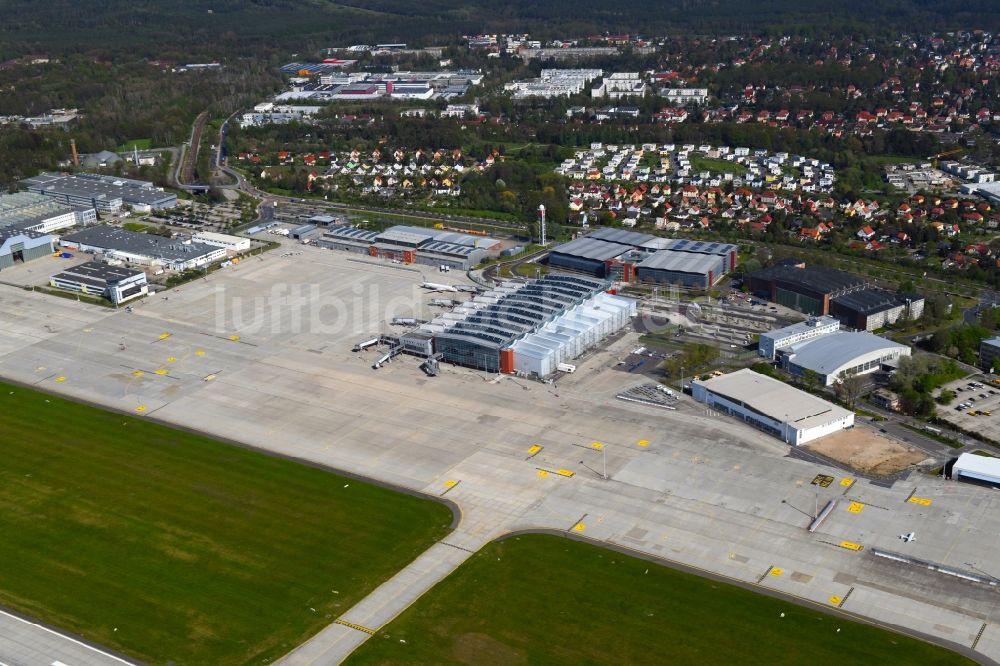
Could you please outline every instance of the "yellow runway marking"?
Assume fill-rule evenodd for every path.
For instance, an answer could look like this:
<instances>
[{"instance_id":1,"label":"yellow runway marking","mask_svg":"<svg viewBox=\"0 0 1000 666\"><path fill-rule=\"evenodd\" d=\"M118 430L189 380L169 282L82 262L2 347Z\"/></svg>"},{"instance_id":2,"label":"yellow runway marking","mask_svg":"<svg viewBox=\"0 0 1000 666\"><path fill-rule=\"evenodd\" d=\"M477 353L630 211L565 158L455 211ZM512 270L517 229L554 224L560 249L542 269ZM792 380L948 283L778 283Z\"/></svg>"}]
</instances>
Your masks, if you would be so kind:
<instances>
[{"instance_id":1,"label":"yellow runway marking","mask_svg":"<svg viewBox=\"0 0 1000 666\"><path fill-rule=\"evenodd\" d=\"M555 472L559 475L566 477L570 477L574 476L575 472L565 469L560 469Z\"/></svg>"},{"instance_id":2,"label":"yellow runway marking","mask_svg":"<svg viewBox=\"0 0 1000 666\"><path fill-rule=\"evenodd\" d=\"M542 478L545 478L549 476L548 472L544 470L537 470L537 475Z\"/></svg>"},{"instance_id":3,"label":"yellow runway marking","mask_svg":"<svg viewBox=\"0 0 1000 666\"><path fill-rule=\"evenodd\" d=\"M592 442L590 446L594 449L599 450L604 448L604 444L600 442Z\"/></svg>"},{"instance_id":4,"label":"yellow runway marking","mask_svg":"<svg viewBox=\"0 0 1000 666\"><path fill-rule=\"evenodd\" d=\"M213 373L208 375L203 378L203 381L207 381L206 382L214 380L217 376Z\"/></svg>"},{"instance_id":5,"label":"yellow runway marking","mask_svg":"<svg viewBox=\"0 0 1000 666\"><path fill-rule=\"evenodd\" d=\"M145 373L141 370L136 370L131 373L133 377L140 377L144 376Z\"/></svg>"},{"instance_id":6,"label":"yellow runway marking","mask_svg":"<svg viewBox=\"0 0 1000 666\"><path fill-rule=\"evenodd\" d=\"M164 368L159 368L155 370L155 374L161 376L167 375L168 371Z\"/></svg>"},{"instance_id":7,"label":"yellow runway marking","mask_svg":"<svg viewBox=\"0 0 1000 666\"><path fill-rule=\"evenodd\" d=\"M196 350L195 353L196 356L201 357L205 356L205 351L201 350Z\"/></svg>"},{"instance_id":8,"label":"yellow runway marking","mask_svg":"<svg viewBox=\"0 0 1000 666\"><path fill-rule=\"evenodd\" d=\"M177 360L178 359L174 356L171 356L167 358L167 362L172 363L176 362Z\"/></svg>"},{"instance_id":9,"label":"yellow runway marking","mask_svg":"<svg viewBox=\"0 0 1000 666\"><path fill-rule=\"evenodd\" d=\"M240 336L238 335L230 335L228 339L235 342L240 340Z\"/></svg>"},{"instance_id":10,"label":"yellow runway marking","mask_svg":"<svg viewBox=\"0 0 1000 666\"><path fill-rule=\"evenodd\" d=\"M918 504L924 506L929 506L933 503L931 499L916 497L911 497L909 500L910 503Z\"/></svg>"},{"instance_id":11,"label":"yellow runway marking","mask_svg":"<svg viewBox=\"0 0 1000 666\"><path fill-rule=\"evenodd\" d=\"M583 523L576 523L578 524L574 525L573 530L577 532L581 532L585 530L587 526Z\"/></svg>"},{"instance_id":12,"label":"yellow runway marking","mask_svg":"<svg viewBox=\"0 0 1000 666\"><path fill-rule=\"evenodd\" d=\"M855 551L859 551L863 549L862 545L853 542L847 541L842 541L839 545L843 548Z\"/></svg>"},{"instance_id":13,"label":"yellow runway marking","mask_svg":"<svg viewBox=\"0 0 1000 666\"><path fill-rule=\"evenodd\" d=\"M61 383L65 382L66 378L65 376L57 376L54 381L57 383Z\"/></svg>"},{"instance_id":14,"label":"yellow runway marking","mask_svg":"<svg viewBox=\"0 0 1000 666\"><path fill-rule=\"evenodd\" d=\"M832 595L834 596L830 596L828 601L831 605L838 606L841 602L842 601L841 597L840 597L836 595Z\"/></svg>"},{"instance_id":15,"label":"yellow runway marking","mask_svg":"<svg viewBox=\"0 0 1000 666\"><path fill-rule=\"evenodd\" d=\"M784 571L782 568L775 567L771 569L770 574L772 576L778 577L782 575L783 575Z\"/></svg>"},{"instance_id":16,"label":"yellow runway marking","mask_svg":"<svg viewBox=\"0 0 1000 666\"><path fill-rule=\"evenodd\" d=\"M644 439L640 439L637 443L639 447L648 447L650 443L649 440Z\"/></svg>"},{"instance_id":17,"label":"yellow runway marking","mask_svg":"<svg viewBox=\"0 0 1000 666\"><path fill-rule=\"evenodd\" d=\"M865 505L859 502L851 502L849 505L847 510L852 513L858 514L864 509Z\"/></svg>"},{"instance_id":18,"label":"yellow runway marking","mask_svg":"<svg viewBox=\"0 0 1000 666\"><path fill-rule=\"evenodd\" d=\"M135 408L136 413L142 413L146 411L146 407L144 405L140 405Z\"/></svg>"},{"instance_id":19,"label":"yellow runway marking","mask_svg":"<svg viewBox=\"0 0 1000 666\"><path fill-rule=\"evenodd\" d=\"M453 480L447 480L444 484L444 486L449 488L453 487L457 485L457 481Z\"/></svg>"},{"instance_id":20,"label":"yellow runway marking","mask_svg":"<svg viewBox=\"0 0 1000 666\"><path fill-rule=\"evenodd\" d=\"M160 340L164 340L170 337L171 337L172 334L168 332L165 332L160 334L158 339Z\"/></svg>"},{"instance_id":21,"label":"yellow runway marking","mask_svg":"<svg viewBox=\"0 0 1000 666\"><path fill-rule=\"evenodd\" d=\"M849 487L853 485L854 483L854 479L848 478L844 477L846 478L841 479L840 484L841 486L845 487Z\"/></svg>"},{"instance_id":22,"label":"yellow runway marking","mask_svg":"<svg viewBox=\"0 0 1000 666\"><path fill-rule=\"evenodd\" d=\"M535 455L541 451L543 447L539 445L532 445L528 450L529 455Z\"/></svg>"}]
</instances>

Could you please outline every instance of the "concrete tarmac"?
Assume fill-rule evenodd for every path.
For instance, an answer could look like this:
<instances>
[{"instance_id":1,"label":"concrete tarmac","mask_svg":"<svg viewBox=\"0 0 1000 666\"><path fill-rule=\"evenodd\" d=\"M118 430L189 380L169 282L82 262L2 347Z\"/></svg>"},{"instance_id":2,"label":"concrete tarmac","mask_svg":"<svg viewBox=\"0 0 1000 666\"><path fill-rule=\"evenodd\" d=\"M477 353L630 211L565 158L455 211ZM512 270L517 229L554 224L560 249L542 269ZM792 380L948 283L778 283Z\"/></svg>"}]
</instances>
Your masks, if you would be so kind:
<instances>
[{"instance_id":1,"label":"concrete tarmac","mask_svg":"<svg viewBox=\"0 0 1000 666\"><path fill-rule=\"evenodd\" d=\"M784 443L683 398L676 412L615 400L614 395L638 380L615 366L638 342L632 333L579 362L577 371L553 386L444 366L439 377L425 377L416 358L401 357L374 372L374 352L352 353L353 344L383 329L388 316L429 316L429 295L413 287L422 276L395 268L348 261L353 255L301 246L302 255L251 260L170 292L168 301L155 296L129 314L0 286L0 355L0 376L143 417L203 431L254 447L456 502L462 516L454 533L422 555L286 659L293 664L335 664L489 540L518 530L554 530L704 571L919 634L975 653L983 663L1000 659L1000 630L996 621L997 587L874 556L873 549L888 550L956 569L1000 573L1000 493L916 473L887 487L821 464L791 458ZM838 506L817 532L806 531L816 509L833 499ZM835 477L827 488L811 483L821 474ZM440 281L432 267L424 267L424 279ZM902 543L899 534L916 531L916 541ZM316 316L315 300L325 301L326 309ZM0 635L0 662L8 658Z\"/></svg>"}]
</instances>

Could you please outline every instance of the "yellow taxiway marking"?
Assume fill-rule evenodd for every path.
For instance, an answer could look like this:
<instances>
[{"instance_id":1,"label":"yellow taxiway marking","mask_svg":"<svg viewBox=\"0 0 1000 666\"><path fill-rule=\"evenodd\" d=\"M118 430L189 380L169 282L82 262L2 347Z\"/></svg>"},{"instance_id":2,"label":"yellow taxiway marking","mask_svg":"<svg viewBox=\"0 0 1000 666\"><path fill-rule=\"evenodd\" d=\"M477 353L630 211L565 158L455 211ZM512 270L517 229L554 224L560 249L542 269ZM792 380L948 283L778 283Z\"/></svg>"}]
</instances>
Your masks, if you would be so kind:
<instances>
[{"instance_id":1,"label":"yellow taxiway marking","mask_svg":"<svg viewBox=\"0 0 1000 666\"><path fill-rule=\"evenodd\" d=\"M458 482L454 480L449 480L445 481L444 486L448 488L454 487Z\"/></svg>"},{"instance_id":2,"label":"yellow taxiway marking","mask_svg":"<svg viewBox=\"0 0 1000 666\"><path fill-rule=\"evenodd\" d=\"M843 548L855 551L859 551L863 549L863 546L860 544L848 541L842 541L839 545Z\"/></svg>"},{"instance_id":3,"label":"yellow taxiway marking","mask_svg":"<svg viewBox=\"0 0 1000 666\"><path fill-rule=\"evenodd\" d=\"M145 412L147 408L143 405L140 405L135 408L135 412L140 413L141 413Z\"/></svg>"},{"instance_id":4,"label":"yellow taxiway marking","mask_svg":"<svg viewBox=\"0 0 1000 666\"><path fill-rule=\"evenodd\" d=\"M644 439L640 439L639 441L638 439L637 445L641 447L648 447L650 443L649 440Z\"/></svg>"},{"instance_id":5,"label":"yellow taxiway marking","mask_svg":"<svg viewBox=\"0 0 1000 666\"><path fill-rule=\"evenodd\" d=\"M364 626L349 622L345 620L339 619L335 619L334 623L346 626L355 630L360 631L369 635L375 635L375 630L369 628Z\"/></svg>"},{"instance_id":6,"label":"yellow taxiway marking","mask_svg":"<svg viewBox=\"0 0 1000 666\"><path fill-rule=\"evenodd\" d=\"M529 455L535 455L541 451L543 447L539 445L535 444L537 445L532 445L528 450Z\"/></svg>"},{"instance_id":7,"label":"yellow taxiway marking","mask_svg":"<svg viewBox=\"0 0 1000 666\"><path fill-rule=\"evenodd\" d=\"M136 370L131 373L133 377L140 377L144 376L145 373L141 370Z\"/></svg>"},{"instance_id":8,"label":"yellow taxiway marking","mask_svg":"<svg viewBox=\"0 0 1000 666\"><path fill-rule=\"evenodd\" d=\"M544 470L537 470L537 475L541 478L545 478L549 476L549 472L548 472Z\"/></svg>"},{"instance_id":9,"label":"yellow taxiway marking","mask_svg":"<svg viewBox=\"0 0 1000 666\"><path fill-rule=\"evenodd\" d=\"M167 362L172 363L173 363L177 361L177 358L174 356L170 356L167 358Z\"/></svg>"},{"instance_id":10,"label":"yellow taxiway marking","mask_svg":"<svg viewBox=\"0 0 1000 666\"><path fill-rule=\"evenodd\" d=\"M228 339L235 342L240 340L240 336L238 335L230 335Z\"/></svg>"},{"instance_id":11,"label":"yellow taxiway marking","mask_svg":"<svg viewBox=\"0 0 1000 666\"><path fill-rule=\"evenodd\" d=\"M203 350L196 350L195 353L196 356L201 357L205 356L205 351Z\"/></svg>"},{"instance_id":12,"label":"yellow taxiway marking","mask_svg":"<svg viewBox=\"0 0 1000 666\"><path fill-rule=\"evenodd\" d=\"M54 381L57 383L63 383L66 379L66 377L61 375L56 377Z\"/></svg>"},{"instance_id":13,"label":"yellow taxiway marking","mask_svg":"<svg viewBox=\"0 0 1000 666\"><path fill-rule=\"evenodd\" d=\"M918 504L924 506L929 506L933 503L931 499L923 498L914 496L908 499L910 503Z\"/></svg>"},{"instance_id":14,"label":"yellow taxiway marking","mask_svg":"<svg viewBox=\"0 0 1000 666\"><path fill-rule=\"evenodd\" d=\"M158 339L160 340L164 340L170 337L171 337L172 334L168 332L165 332L160 334Z\"/></svg>"},{"instance_id":15,"label":"yellow taxiway marking","mask_svg":"<svg viewBox=\"0 0 1000 666\"><path fill-rule=\"evenodd\" d=\"M835 606L839 606L842 600L840 596L835 595L831 595L828 600L830 604Z\"/></svg>"},{"instance_id":16,"label":"yellow taxiway marking","mask_svg":"<svg viewBox=\"0 0 1000 666\"><path fill-rule=\"evenodd\" d=\"M581 522L574 525L573 530L577 532L581 532L585 530L587 526L583 523Z\"/></svg>"},{"instance_id":17,"label":"yellow taxiway marking","mask_svg":"<svg viewBox=\"0 0 1000 666\"><path fill-rule=\"evenodd\" d=\"M845 487L849 487L853 485L854 483L854 479L848 478L846 477L841 479L840 484L841 486Z\"/></svg>"},{"instance_id":18,"label":"yellow taxiway marking","mask_svg":"<svg viewBox=\"0 0 1000 666\"><path fill-rule=\"evenodd\" d=\"M770 575L773 576L777 577L783 575L784 571L782 568L777 567L773 567L770 572Z\"/></svg>"},{"instance_id":19,"label":"yellow taxiway marking","mask_svg":"<svg viewBox=\"0 0 1000 666\"><path fill-rule=\"evenodd\" d=\"M167 375L168 371L164 368L159 368L155 370L155 374L161 376Z\"/></svg>"},{"instance_id":20,"label":"yellow taxiway marking","mask_svg":"<svg viewBox=\"0 0 1000 666\"><path fill-rule=\"evenodd\" d=\"M847 510L852 513L858 514L864 509L865 505L859 502L851 502L849 505Z\"/></svg>"},{"instance_id":21,"label":"yellow taxiway marking","mask_svg":"<svg viewBox=\"0 0 1000 666\"><path fill-rule=\"evenodd\" d=\"M594 441L596 442L592 442L590 446L594 449L599 450L604 448L604 444L600 442Z\"/></svg>"},{"instance_id":22,"label":"yellow taxiway marking","mask_svg":"<svg viewBox=\"0 0 1000 666\"><path fill-rule=\"evenodd\" d=\"M555 472L559 475L566 477L570 477L574 476L575 472L565 469L560 469Z\"/></svg>"},{"instance_id":23,"label":"yellow taxiway marking","mask_svg":"<svg viewBox=\"0 0 1000 666\"><path fill-rule=\"evenodd\" d=\"M206 382L214 380L216 378L216 374L213 373L208 375L203 378L203 381L207 381Z\"/></svg>"}]
</instances>

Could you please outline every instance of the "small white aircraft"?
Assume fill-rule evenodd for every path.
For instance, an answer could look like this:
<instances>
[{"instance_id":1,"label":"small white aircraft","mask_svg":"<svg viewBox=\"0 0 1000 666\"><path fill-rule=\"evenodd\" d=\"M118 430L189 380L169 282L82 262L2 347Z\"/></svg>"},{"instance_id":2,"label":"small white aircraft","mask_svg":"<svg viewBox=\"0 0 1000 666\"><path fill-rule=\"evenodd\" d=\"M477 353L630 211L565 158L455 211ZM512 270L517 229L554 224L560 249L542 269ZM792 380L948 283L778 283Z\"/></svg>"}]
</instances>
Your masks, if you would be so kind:
<instances>
[{"instance_id":1,"label":"small white aircraft","mask_svg":"<svg viewBox=\"0 0 1000 666\"><path fill-rule=\"evenodd\" d=\"M904 543L908 543L916 540L916 536L915 532L910 532L899 535L899 537Z\"/></svg>"},{"instance_id":2,"label":"small white aircraft","mask_svg":"<svg viewBox=\"0 0 1000 666\"><path fill-rule=\"evenodd\" d=\"M460 291L454 286L428 282L422 282L419 286L422 288L430 290L434 292L456 292Z\"/></svg>"}]
</instances>

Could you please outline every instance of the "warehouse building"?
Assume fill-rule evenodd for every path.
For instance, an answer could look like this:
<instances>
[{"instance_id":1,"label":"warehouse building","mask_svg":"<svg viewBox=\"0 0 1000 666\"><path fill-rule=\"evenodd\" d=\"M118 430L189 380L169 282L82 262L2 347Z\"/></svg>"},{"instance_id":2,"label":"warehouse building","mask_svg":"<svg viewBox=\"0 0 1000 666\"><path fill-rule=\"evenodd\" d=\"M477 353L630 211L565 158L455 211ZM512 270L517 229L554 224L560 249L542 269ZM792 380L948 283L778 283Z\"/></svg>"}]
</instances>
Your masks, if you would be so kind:
<instances>
[{"instance_id":1,"label":"warehouse building","mask_svg":"<svg viewBox=\"0 0 1000 666\"><path fill-rule=\"evenodd\" d=\"M63 247L82 251L102 254L107 258L118 259L132 264L170 269L180 271L203 267L226 258L226 249L192 241L180 241L150 234L129 231L108 225L98 225L63 237L60 242Z\"/></svg>"},{"instance_id":2,"label":"warehouse building","mask_svg":"<svg viewBox=\"0 0 1000 666\"><path fill-rule=\"evenodd\" d=\"M326 230L313 241L318 246L400 261L404 263L447 267L459 270L467 270L478 265L488 258L498 256L502 247L500 241L488 237L428 228L398 225L381 232L368 231L345 225L336 225Z\"/></svg>"},{"instance_id":3,"label":"warehouse building","mask_svg":"<svg viewBox=\"0 0 1000 666\"><path fill-rule=\"evenodd\" d=\"M912 351L909 347L875 335L869 332L850 332L840 331L793 345L782 351L785 367L792 375L803 376L808 371L815 372L823 386L831 386L845 375L862 375L875 372L903 356L910 356Z\"/></svg>"},{"instance_id":4,"label":"warehouse building","mask_svg":"<svg viewBox=\"0 0 1000 666\"><path fill-rule=\"evenodd\" d=\"M76 174L45 173L21 181L22 186L29 192L40 194L72 206L82 206L91 207L104 214L114 214L119 212L124 205L138 212L148 212L176 207L177 199L176 195L156 187L150 182L118 177L84 173Z\"/></svg>"},{"instance_id":5,"label":"warehouse building","mask_svg":"<svg viewBox=\"0 0 1000 666\"><path fill-rule=\"evenodd\" d=\"M1000 458L977 455L973 453L961 453L952 468L951 478L955 480L969 480L1000 486Z\"/></svg>"},{"instance_id":6,"label":"warehouse building","mask_svg":"<svg viewBox=\"0 0 1000 666\"><path fill-rule=\"evenodd\" d=\"M697 289L708 289L715 285L727 272L728 257L715 255L662 250L651 255L636 266L638 279L642 282L651 282L667 284L674 284Z\"/></svg>"},{"instance_id":7,"label":"warehouse building","mask_svg":"<svg viewBox=\"0 0 1000 666\"><path fill-rule=\"evenodd\" d=\"M50 278L50 285L56 288L81 293L100 296L109 300L116 305L146 295L148 291L147 277L143 271L139 271L120 266L113 266L99 261L93 261L73 267Z\"/></svg>"},{"instance_id":8,"label":"warehouse building","mask_svg":"<svg viewBox=\"0 0 1000 666\"><path fill-rule=\"evenodd\" d=\"M556 371L558 365L576 357L608 335L624 327L636 311L635 301L605 293L608 283L604 280L572 275L550 274L540 279L524 283L507 283L483 294L422 326L421 331L434 336L434 347L444 361L492 372L519 374L524 376L545 377Z\"/></svg>"},{"instance_id":9,"label":"warehouse building","mask_svg":"<svg viewBox=\"0 0 1000 666\"><path fill-rule=\"evenodd\" d=\"M752 293L762 296L772 301L807 314L817 316L830 315L830 299L867 288L869 284L864 278L841 271L822 267L798 267L790 265L778 265L747 275L748 287Z\"/></svg>"},{"instance_id":10,"label":"warehouse building","mask_svg":"<svg viewBox=\"0 0 1000 666\"><path fill-rule=\"evenodd\" d=\"M771 360L775 360L779 351L800 343L840 331L840 322L835 317L825 316L811 318L804 322L800 322L789 326L771 331L760 335L758 350L759 356Z\"/></svg>"},{"instance_id":11,"label":"warehouse building","mask_svg":"<svg viewBox=\"0 0 1000 666\"><path fill-rule=\"evenodd\" d=\"M552 249L548 261L550 266L576 271L599 277L630 282L636 279L645 282L680 285L693 288L705 289L714 286L736 265L738 247L730 244L665 238L642 233L605 227Z\"/></svg>"},{"instance_id":12,"label":"warehouse building","mask_svg":"<svg viewBox=\"0 0 1000 666\"><path fill-rule=\"evenodd\" d=\"M13 266L53 254L55 240L53 236L39 232L13 228L0 229L0 271Z\"/></svg>"},{"instance_id":13,"label":"warehouse building","mask_svg":"<svg viewBox=\"0 0 1000 666\"><path fill-rule=\"evenodd\" d=\"M584 236L553 248L550 252L548 258L549 267L576 271L600 278L611 277L613 268L621 258L634 250L633 246L598 239L590 236Z\"/></svg>"},{"instance_id":14,"label":"warehouse building","mask_svg":"<svg viewBox=\"0 0 1000 666\"><path fill-rule=\"evenodd\" d=\"M60 203L44 195L28 192L19 192L0 195L0 228L13 228L44 233L50 233L73 226L93 224L97 221L96 211L90 207L75 207Z\"/></svg>"},{"instance_id":15,"label":"warehouse building","mask_svg":"<svg viewBox=\"0 0 1000 666\"><path fill-rule=\"evenodd\" d=\"M854 425L854 413L777 380L747 369L737 371L704 381L698 380L692 381L692 396L713 408L735 417L792 445L799 446Z\"/></svg>"},{"instance_id":16,"label":"warehouse building","mask_svg":"<svg viewBox=\"0 0 1000 666\"><path fill-rule=\"evenodd\" d=\"M193 241L216 247L223 248L233 254L250 250L251 243L250 239L244 237L226 234L204 231L199 231L191 237Z\"/></svg>"},{"instance_id":17,"label":"warehouse building","mask_svg":"<svg viewBox=\"0 0 1000 666\"><path fill-rule=\"evenodd\" d=\"M897 294L880 288L870 287L833 298L830 303L830 313L848 326L858 330L873 331L903 319L916 320L923 314L924 299L918 295Z\"/></svg>"}]
</instances>

